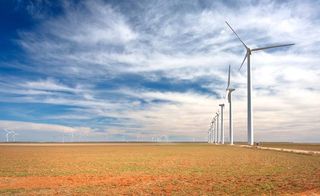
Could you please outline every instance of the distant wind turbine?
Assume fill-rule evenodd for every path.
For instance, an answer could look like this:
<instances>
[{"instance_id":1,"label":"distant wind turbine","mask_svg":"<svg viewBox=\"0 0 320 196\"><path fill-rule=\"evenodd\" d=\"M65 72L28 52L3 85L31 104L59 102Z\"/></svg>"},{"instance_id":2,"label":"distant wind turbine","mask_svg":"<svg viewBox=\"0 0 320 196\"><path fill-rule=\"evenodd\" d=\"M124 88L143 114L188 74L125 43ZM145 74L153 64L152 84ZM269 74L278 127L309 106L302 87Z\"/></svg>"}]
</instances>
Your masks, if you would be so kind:
<instances>
[{"instance_id":1,"label":"distant wind turbine","mask_svg":"<svg viewBox=\"0 0 320 196\"><path fill-rule=\"evenodd\" d=\"M208 130L208 143L211 143L211 126Z\"/></svg>"},{"instance_id":2,"label":"distant wind turbine","mask_svg":"<svg viewBox=\"0 0 320 196\"><path fill-rule=\"evenodd\" d=\"M229 131L230 145L233 145L234 144L233 135L233 116L232 112L233 114L232 105L232 97L231 95L234 90L235 92L235 89L234 88L230 88L230 79L231 71L231 67L229 64L228 77L228 81L226 91L227 91L227 95L226 95L228 99L229 107Z\"/></svg>"},{"instance_id":3,"label":"distant wind turbine","mask_svg":"<svg viewBox=\"0 0 320 196\"><path fill-rule=\"evenodd\" d=\"M13 142L16 142L16 136L18 135L20 134L18 134L14 131L12 131L12 134Z\"/></svg>"},{"instance_id":4,"label":"distant wind turbine","mask_svg":"<svg viewBox=\"0 0 320 196\"><path fill-rule=\"evenodd\" d=\"M211 138L212 142L210 143L215 143L215 136L216 132L215 127L215 116L212 121L212 137Z\"/></svg>"},{"instance_id":5,"label":"distant wind turbine","mask_svg":"<svg viewBox=\"0 0 320 196\"><path fill-rule=\"evenodd\" d=\"M243 60L239 69L239 71L247 58L247 118L248 138L248 143L249 145L253 145L254 144L253 125L253 116L252 101L252 97L251 90L252 92L252 87L251 78L252 80L250 61L250 57L252 52L257 51L274 48L290 46L294 45L295 44L290 44L272 45L264 47L256 48L252 49L247 46L240 38L236 32L234 30L229 24L226 20L226 23L231 30L236 36L246 49L246 54Z\"/></svg>"},{"instance_id":6,"label":"distant wind turbine","mask_svg":"<svg viewBox=\"0 0 320 196\"><path fill-rule=\"evenodd\" d=\"M215 115L214 120L214 126L215 132L214 139L214 143L217 144L218 140L217 126L217 115Z\"/></svg>"},{"instance_id":7,"label":"distant wind turbine","mask_svg":"<svg viewBox=\"0 0 320 196\"><path fill-rule=\"evenodd\" d=\"M220 141L219 127L219 114L220 113L216 112L216 127L217 125L216 129L217 141L217 143L220 143L221 139Z\"/></svg>"},{"instance_id":8,"label":"distant wind turbine","mask_svg":"<svg viewBox=\"0 0 320 196\"><path fill-rule=\"evenodd\" d=\"M210 130L211 134L210 135L210 143L214 143L214 136L215 132L214 127L214 123L215 117L213 117L212 121L211 119Z\"/></svg>"},{"instance_id":9,"label":"distant wind turbine","mask_svg":"<svg viewBox=\"0 0 320 196\"><path fill-rule=\"evenodd\" d=\"M12 132L6 129L3 130L6 132L6 142L9 142L9 136Z\"/></svg>"}]
</instances>

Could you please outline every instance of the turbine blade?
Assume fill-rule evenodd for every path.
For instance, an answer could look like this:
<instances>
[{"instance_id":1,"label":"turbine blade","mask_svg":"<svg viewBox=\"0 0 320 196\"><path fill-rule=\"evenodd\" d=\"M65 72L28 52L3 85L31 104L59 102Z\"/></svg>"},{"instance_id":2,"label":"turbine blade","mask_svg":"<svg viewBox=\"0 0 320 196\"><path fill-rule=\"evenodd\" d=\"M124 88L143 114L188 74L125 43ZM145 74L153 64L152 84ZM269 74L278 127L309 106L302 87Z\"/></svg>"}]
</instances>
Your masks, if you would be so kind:
<instances>
[{"instance_id":1,"label":"turbine blade","mask_svg":"<svg viewBox=\"0 0 320 196\"><path fill-rule=\"evenodd\" d=\"M229 94L229 91L227 87L226 91L227 91L224 98L225 100Z\"/></svg>"},{"instance_id":2,"label":"turbine blade","mask_svg":"<svg viewBox=\"0 0 320 196\"><path fill-rule=\"evenodd\" d=\"M248 55L248 52L247 52L243 60L239 69L240 71Z\"/></svg>"},{"instance_id":3,"label":"turbine blade","mask_svg":"<svg viewBox=\"0 0 320 196\"><path fill-rule=\"evenodd\" d=\"M233 32L237 37L242 44L243 44L245 48L248 48L246 45L241 39L231 26L229 24L227 21L225 21L226 23Z\"/></svg>"},{"instance_id":4,"label":"turbine blade","mask_svg":"<svg viewBox=\"0 0 320 196\"><path fill-rule=\"evenodd\" d=\"M252 51L256 51L268 49L280 47L283 47L295 45L296 44L290 43L292 44L285 44L277 45L273 45L265 47L257 48L250 50Z\"/></svg>"}]
</instances>

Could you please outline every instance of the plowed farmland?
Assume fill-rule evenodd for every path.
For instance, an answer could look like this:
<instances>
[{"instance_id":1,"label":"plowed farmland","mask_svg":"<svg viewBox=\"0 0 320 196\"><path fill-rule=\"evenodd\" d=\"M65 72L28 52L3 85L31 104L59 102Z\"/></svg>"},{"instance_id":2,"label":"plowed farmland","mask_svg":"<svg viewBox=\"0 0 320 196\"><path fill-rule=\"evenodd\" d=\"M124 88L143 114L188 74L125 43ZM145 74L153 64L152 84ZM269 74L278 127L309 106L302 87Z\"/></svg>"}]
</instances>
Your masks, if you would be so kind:
<instances>
[{"instance_id":1,"label":"plowed farmland","mask_svg":"<svg viewBox=\"0 0 320 196\"><path fill-rule=\"evenodd\" d=\"M177 143L177 144L126 143L102 144L34 144L0 145L0 195L15 195L68 195L72 194L79 195L93 194L98 195L208 195L226 194L243 195L259 195L264 194L271 195L305 195L320 194L320 156L289 153L218 145Z\"/></svg>"}]
</instances>

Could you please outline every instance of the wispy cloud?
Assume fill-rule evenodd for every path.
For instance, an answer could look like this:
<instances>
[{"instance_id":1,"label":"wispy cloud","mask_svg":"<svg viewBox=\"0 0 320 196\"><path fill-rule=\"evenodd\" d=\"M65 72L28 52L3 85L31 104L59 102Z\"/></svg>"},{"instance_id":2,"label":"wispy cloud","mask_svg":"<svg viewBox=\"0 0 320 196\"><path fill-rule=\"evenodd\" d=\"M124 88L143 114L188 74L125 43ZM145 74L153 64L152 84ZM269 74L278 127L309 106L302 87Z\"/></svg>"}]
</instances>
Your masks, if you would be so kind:
<instances>
[{"instance_id":1,"label":"wispy cloud","mask_svg":"<svg viewBox=\"0 0 320 196\"><path fill-rule=\"evenodd\" d=\"M236 138L242 140L246 138L246 69L237 70L245 51L223 21L228 20L245 42L251 47L261 46L272 43L296 42L294 47L284 49L258 52L252 55L254 94L255 126L258 140L287 139L294 141L301 141L301 131L305 134L303 141L320 140L320 135L315 132L320 123L320 118L314 115L320 108L318 101L320 97L319 39L319 4L313 1L292 1L288 2L270 1L259 2L249 1L240 5L235 2L219 2L141 1L130 3L106 3L102 1L77 3L62 3L62 14L38 19L40 23L33 29L28 31L19 31L20 39L16 40L27 56L22 62L5 62L5 66L28 72L35 73L33 77L23 77L13 74L5 75L0 81L0 100L5 103L37 103L71 107L66 111L54 113L42 110L40 119L69 126L80 125L93 132L146 135L165 134L180 137L205 136L212 116L225 93L227 65L232 64L232 85L238 89L234 92L235 124Z\"/></svg>"},{"instance_id":2,"label":"wispy cloud","mask_svg":"<svg viewBox=\"0 0 320 196\"><path fill-rule=\"evenodd\" d=\"M85 127L72 127L60 125L53 124L35 123L28 122L12 121L5 121L1 120L0 123L0 128L3 129L7 129L15 131L31 131L50 132L57 132L70 133L74 132L79 133L79 132L83 133L87 133L91 131L89 128Z\"/></svg>"}]
</instances>

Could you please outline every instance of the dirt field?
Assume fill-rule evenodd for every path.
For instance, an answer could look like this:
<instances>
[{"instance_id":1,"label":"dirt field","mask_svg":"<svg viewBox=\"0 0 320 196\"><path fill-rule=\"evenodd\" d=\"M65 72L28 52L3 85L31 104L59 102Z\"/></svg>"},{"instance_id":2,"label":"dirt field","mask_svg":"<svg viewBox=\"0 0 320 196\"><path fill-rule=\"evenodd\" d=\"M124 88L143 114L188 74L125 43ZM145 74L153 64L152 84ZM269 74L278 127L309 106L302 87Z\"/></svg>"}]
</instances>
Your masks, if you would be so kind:
<instances>
[{"instance_id":1,"label":"dirt field","mask_svg":"<svg viewBox=\"0 0 320 196\"><path fill-rule=\"evenodd\" d=\"M92 144L64 145L60 144L36 145L0 145L0 194L34 195L51 194L66 195L74 194L81 195L85 194L108 195L205 195L230 194L241 195L282 194L292 194L303 195L320 194L320 156L303 155L299 154L216 145L200 144L132 144Z\"/></svg>"},{"instance_id":2,"label":"dirt field","mask_svg":"<svg viewBox=\"0 0 320 196\"><path fill-rule=\"evenodd\" d=\"M266 147L284 148L289 149L307 150L314 151L320 151L320 144L310 144L292 143L285 143L267 142L263 142L261 146Z\"/></svg>"}]
</instances>

